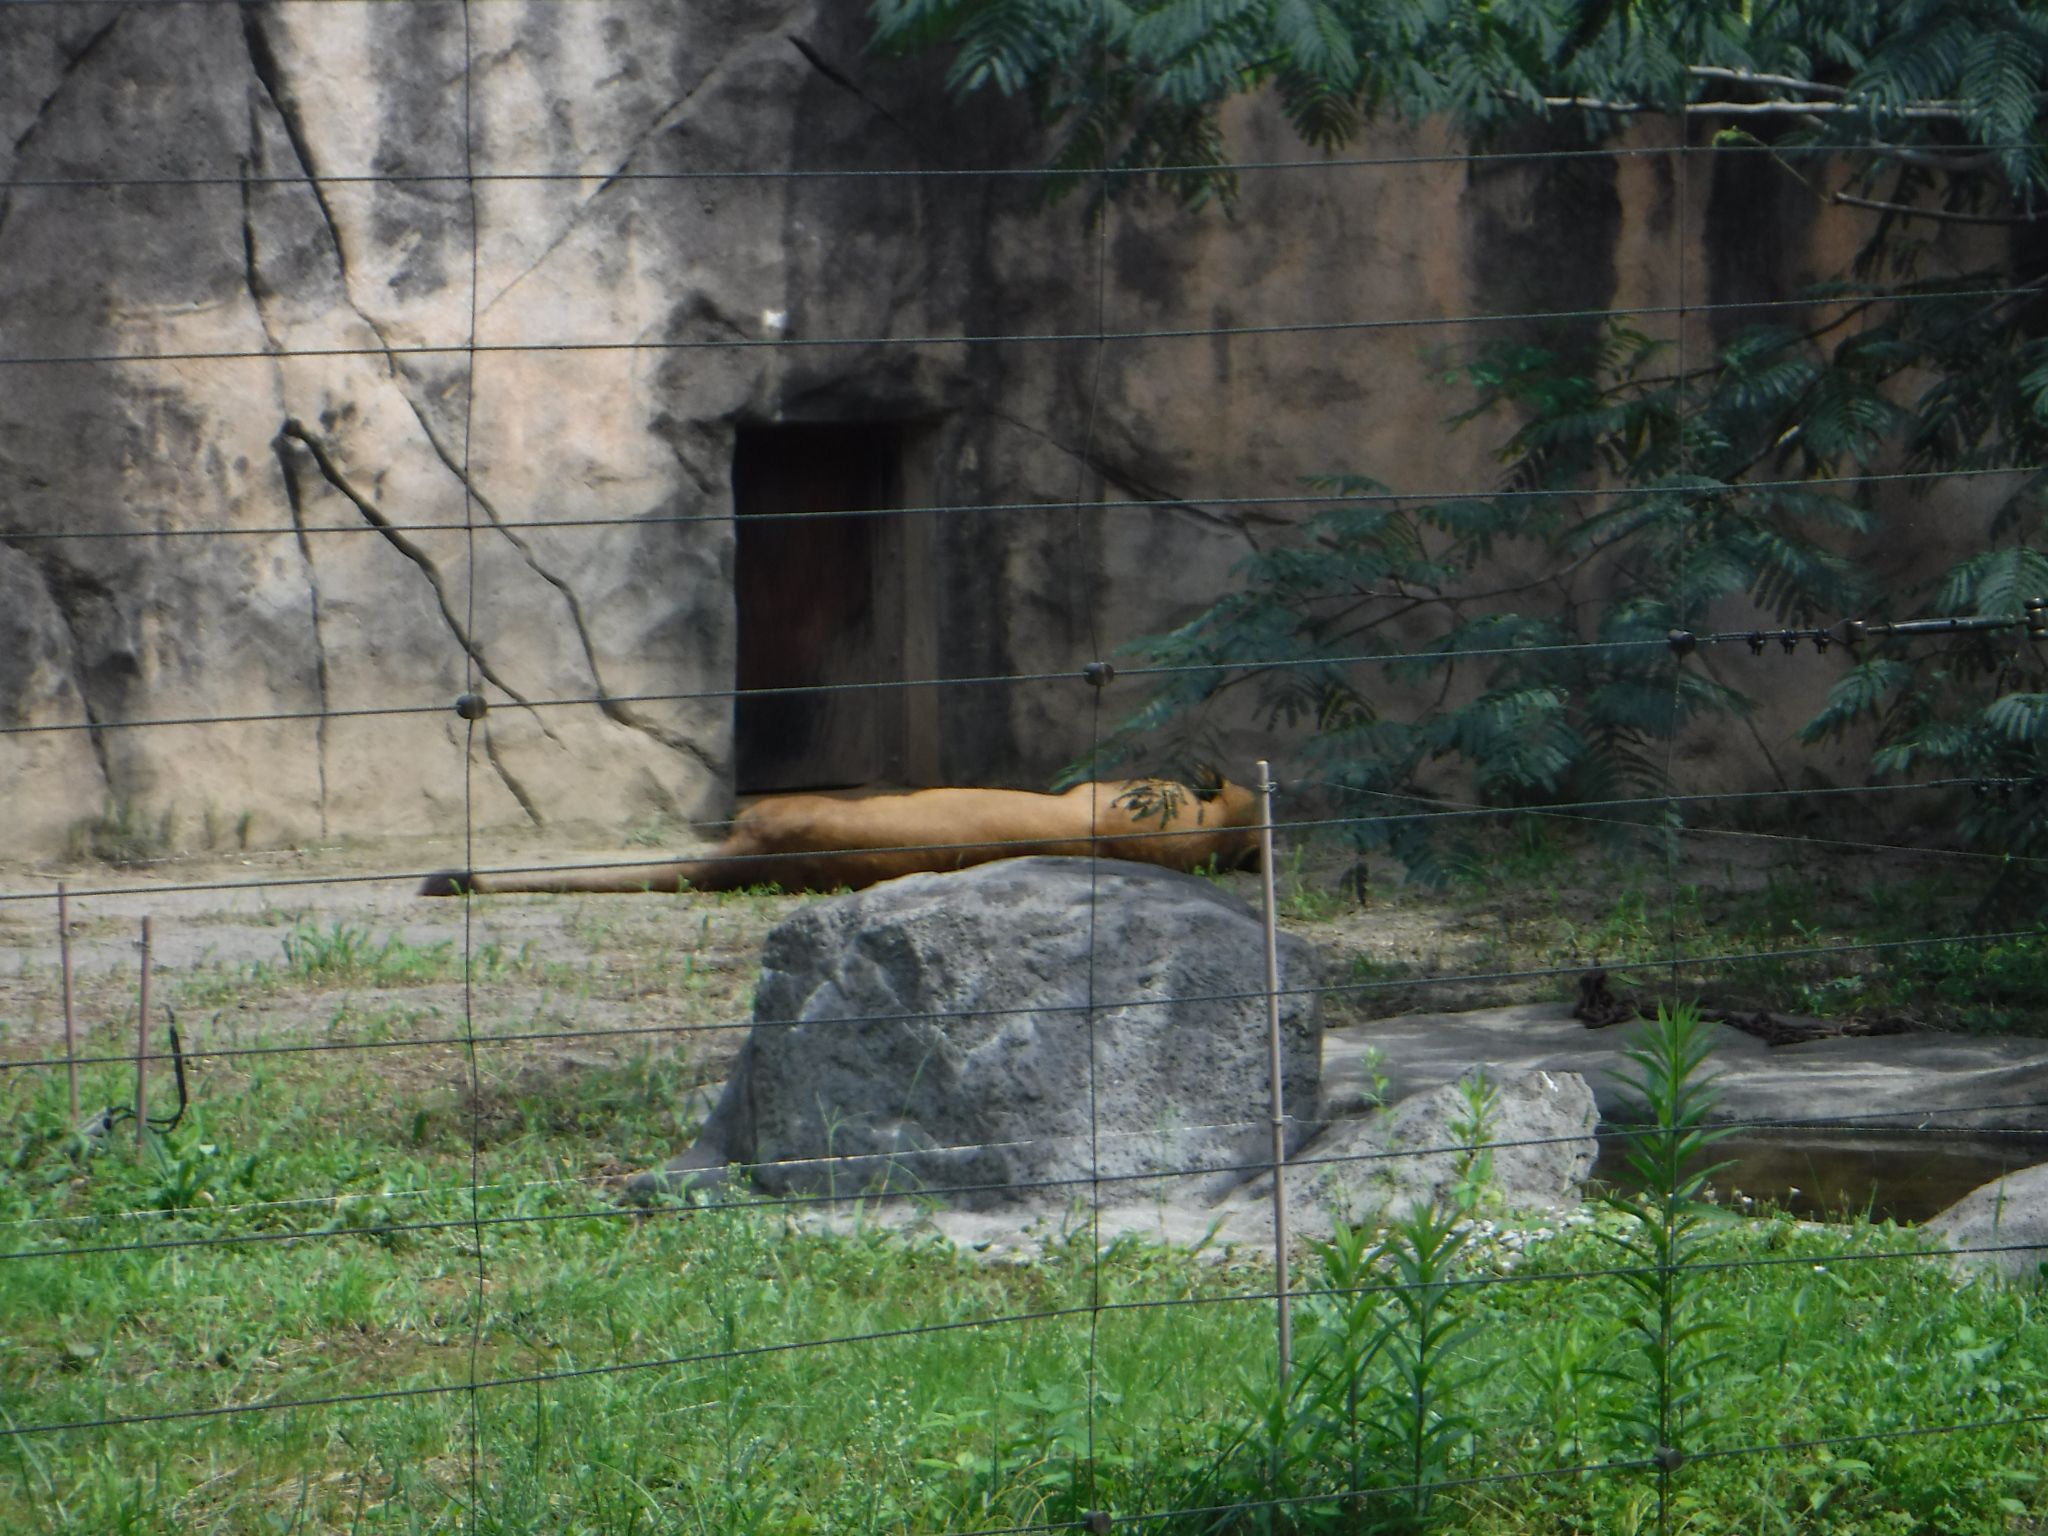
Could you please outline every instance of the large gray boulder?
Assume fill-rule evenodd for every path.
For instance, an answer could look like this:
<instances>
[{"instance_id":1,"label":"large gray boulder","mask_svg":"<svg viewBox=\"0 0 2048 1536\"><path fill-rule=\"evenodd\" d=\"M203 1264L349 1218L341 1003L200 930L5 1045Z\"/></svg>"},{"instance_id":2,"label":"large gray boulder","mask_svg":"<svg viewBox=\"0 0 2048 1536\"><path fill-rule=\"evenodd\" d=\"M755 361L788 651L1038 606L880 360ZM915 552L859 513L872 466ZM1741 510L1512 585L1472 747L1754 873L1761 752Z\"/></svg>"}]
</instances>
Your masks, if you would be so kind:
<instances>
[{"instance_id":1,"label":"large gray boulder","mask_svg":"<svg viewBox=\"0 0 2048 1536\"><path fill-rule=\"evenodd\" d=\"M1214 1199L1270 1157L1268 1037L1262 927L1245 904L1195 876L1113 861L1031 857L950 874L913 876L802 909L768 936L751 1035L697 1144L636 1192L712 1178L739 1163L762 1190L849 1196L878 1189L931 1192L968 1208L1086 1198L1099 1174L1105 1200L1164 1179L1182 1200ZM1313 1132L1320 1107L1320 1027L1315 992L1298 990L1282 997L1283 1079L1294 1144ZM1282 936L1281 988L1309 988L1319 976L1311 948Z\"/></svg>"},{"instance_id":2,"label":"large gray boulder","mask_svg":"<svg viewBox=\"0 0 2048 1536\"><path fill-rule=\"evenodd\" d=\"M1994 1273L2013 1280L2040 1279L2048 1265L2048 1163L2023 1169L1983 1185L1922 1225L1922 1231L1951 1249L1983 1251L1957 1253L1954 1260L1960 1269Z\"/></svg>"}]
</instances>

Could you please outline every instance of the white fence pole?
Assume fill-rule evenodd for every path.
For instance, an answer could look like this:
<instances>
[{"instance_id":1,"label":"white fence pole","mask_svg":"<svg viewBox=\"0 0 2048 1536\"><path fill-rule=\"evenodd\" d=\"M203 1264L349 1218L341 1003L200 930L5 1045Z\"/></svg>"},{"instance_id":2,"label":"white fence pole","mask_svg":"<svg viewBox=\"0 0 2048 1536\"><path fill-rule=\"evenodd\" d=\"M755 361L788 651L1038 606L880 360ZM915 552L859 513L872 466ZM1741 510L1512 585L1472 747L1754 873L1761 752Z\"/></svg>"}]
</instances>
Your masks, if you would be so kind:
<instances>
[{"instance_id":1,"label":"white fence pole","mask_svg":"<svg viewBox=\"0 0 2048 1536\"><path fill-rule=\"evenodd\" d=\"M1274 1256L1279 1387L1285 1396L1291 1361L1291 1315L1288 1257L1289 1239L1285 1177L1285 1115L1280 1008L1274 833L1272 798L1274 788L1267 760L1256 764L1261 813L1260 827L1269 1059L1273 1186Z\"/></svg>"}]
</instances>

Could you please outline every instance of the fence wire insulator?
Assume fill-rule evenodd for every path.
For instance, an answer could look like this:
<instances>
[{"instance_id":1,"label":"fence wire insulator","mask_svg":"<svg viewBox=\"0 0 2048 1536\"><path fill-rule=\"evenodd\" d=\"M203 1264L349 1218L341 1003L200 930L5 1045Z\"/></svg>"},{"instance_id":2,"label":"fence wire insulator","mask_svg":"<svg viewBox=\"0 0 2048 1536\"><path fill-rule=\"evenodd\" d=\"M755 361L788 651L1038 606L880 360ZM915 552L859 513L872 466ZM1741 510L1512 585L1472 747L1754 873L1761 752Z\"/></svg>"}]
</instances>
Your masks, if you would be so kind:
<instances>
[{"instance_id":1,"label":"fence wire insulator","mask_svg":"<svg viewBox=\"0 0 2048 1536\"><path fill-rule=\"evenodd\" d=\"M1114 680L1115 670L1113 665L1106 661L1092 661L1084 666L1081 674L1084 682L1098 690L1104 689Z\"/></svg>"},{"instance_id":2,"label":"fence wire insulator","mask_svg":"<svg viewBox=\"0 0 2048 1536\"><path fill-rule=\"evenodd\" d=\"M454 710L459 717L466 721L474 721L484 717L488 712L488 703L481 695L473 693L463 693L454 702Z\"/></svg>"},{"instance_id":3,"label":"fence wire insulator","mask_svg":"<svg viewBox=\"0 0 2048 1536\"><path fill-rule=\"evenodd\" d=\"M1682 658L1692 653L1697 647L1697 638L1692 632L1683 629L1673 628L1667 632L1666 641L1674 656Z\"/></svg>"},{"instance_id":4,"label":"fence wire insulator","mask_svg":"<svg viewBox=\"0 0 2048 1536\"><path fill-rule=\"evenodd\" d=\"M1991 615L1971 615L1912 620L1904 620L1873 626L1881 633L1897 636L1952 634L1995 631L2016 627L2016 620Z\"/></svg>"},{"instance_id":5,"label":"fence wire insulator","mask_svg":"<svg viewBox=\"0 0 2048 1536\"><path fill-rule=\"evenodd\" d=\"M2048 600L2038 596L2028 598L2025 603L2025 626L2029 638L2037 641L2048 637Z\"/></svg>"},{"instance_id":6,"label":"fence wire insulator","mask_svg":"<svg viewBox=\"0 0 2048 1536\"><path fill-rule=\"evenodd\" d=\"M1852 647L1867 638L1867 624L1858 618L1844 622L1844 642Z\"/></svg>"},{"instance_id":7,"label":"fence wire insulator","mask_svg":"<svg viewBox=\"0 0 2048 1536\"><path fill-rule=\"evenodd\" d=\"M1668 1474L1676 1472L1684 1465L1686 1458L1683 1452L1678 1448L1670 1446L1659 1446L1653 1451L1651 1460L1659 1472Z\"/></svg>"},{"instance_id":8,"label":"fence wire insulator","mask_svg":"<svg viewBox=\"0 0 2048 1536\"><path fill-rule=\"evenodd\" d=\"M1106 1511L1100 1509L1088 1511L1083 1520L1084 1528L1093 1536L1108 1536L1112 1529L1112 1516Z\"/></svg>"}]
</instances>

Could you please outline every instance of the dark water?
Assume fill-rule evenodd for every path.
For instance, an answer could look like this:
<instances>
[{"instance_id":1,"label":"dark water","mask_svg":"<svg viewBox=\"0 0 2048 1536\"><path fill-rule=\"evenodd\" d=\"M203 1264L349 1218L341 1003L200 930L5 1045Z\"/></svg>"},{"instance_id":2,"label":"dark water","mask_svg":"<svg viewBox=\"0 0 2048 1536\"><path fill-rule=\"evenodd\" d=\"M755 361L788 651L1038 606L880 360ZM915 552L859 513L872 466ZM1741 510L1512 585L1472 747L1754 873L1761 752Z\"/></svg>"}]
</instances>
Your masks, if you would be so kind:
<instances>
[{"instance_id":1,"label":"dark water","mask_svg":"<svg viewBox=\"0 0 2048 1536\"><path fill-rule=\"evenodd\" d=\"M1710 1147L1702 1163L1730 1163L1710 1180L1718 1204L1748 1213L1776 1209L1814 1220L1858 1214L1905 1223L1923 1222L1990 1180L2017 1169L2048 1162L2048 1136L2024 1135L1969 1136L1945 1132L1875 1131L1858 1128L1852 1131L1781 1129L1736 1132ZM1626 1165L1628 1138L1604 1133L1594 1178L1613 1187L1630 1188L1639 1184Z\"/></svg>"}]
</instances>

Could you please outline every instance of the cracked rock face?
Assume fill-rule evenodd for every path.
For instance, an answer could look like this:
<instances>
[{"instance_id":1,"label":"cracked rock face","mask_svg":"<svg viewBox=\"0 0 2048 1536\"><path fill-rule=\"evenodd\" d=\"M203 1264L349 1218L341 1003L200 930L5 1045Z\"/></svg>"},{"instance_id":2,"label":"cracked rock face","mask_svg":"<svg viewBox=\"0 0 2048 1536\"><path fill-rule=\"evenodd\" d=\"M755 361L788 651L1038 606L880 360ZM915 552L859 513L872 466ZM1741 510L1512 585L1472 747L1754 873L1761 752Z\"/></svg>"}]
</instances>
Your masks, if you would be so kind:
<instances>
[{"instance_id":1,"label":"cracked rock face","mask_svg":"<svg viewBox=\"0 0 2048 1536\"><path fill-rule=\"evenodd\" d=\"M1305 472L1395 467L1418 488L1492 483L1483 434L1452 435L1413 330L1316 332L1310 321L1668 304L1670 189L1632 162L1574 172L1584 187L1517 164L1464 176L1439 164L1249 178L1238 216L1193 218L1142 192L1094 226L1079 199L1047 208L1031 178L900 174L1041 165L1045 153L1014 104L948 102L938 62L869 56L862 8L805 0L510 0L494 5L0 6L0 581L12 645L0 650L0 806L0 857L61 850L70 826L112 808L248 829L256 842L458 829L468 806L482 826L722 815L732 784L736 619L732 473L739 428L783 421L886 423L908 435L897 505L1005 509L913 519L920 543L899 554L925 627L884 661L896 679L1047 674L1045 683L914 690L933 747L914 780L1041 786L1091 739L1080 663L1183 621L1229 587L1232 566L1279 531ZM1247 103L1227 126L1245 160L1301 158L1275 113ZM1442 150L1430 131L1385 128L1371 153ZM1247 719L1225 749L1248 764L1269 746ZM473 689L493 707L471 730L446 706ZM143 730L129 721L265 717ZM831 178L782 173L816 168L898 174ZM1178 334L1097 344L1094 332Z\"/></svg>"},{"instance_id":2,"label":"cracked rock face","mask_svg":"<svg viewBox=\"0 0 2048 1536\"><path fill-rule=\"evenodd\" d=\"M468 391L471 201L465 166L462 13L453 7L195 7L142 11L82 7L5 18L8 173L22 179L126 178L121 186L16 186L0 211L0 284L9 355L92 360L13 371L0 405L0 571L14 644L0 661L0 716L14 726L251 714L298 717L226 725L49 733L0 744L0 796L26 813L0 822L0 852L45 852L75 820L124 805L239 818L268 840L459 826L468 759L480 820L504 822L604 804L614 815L716 811L727 723L704 702L622 703L619 696L725 687L730 669L727 527L656 520L705 509L684 453L650 431L649 365L628 350L567 358L485 352ZM626 37L609 6L574 17L540 5L477 20L477 151L555 169L616 168L688 93L686 45ZM657 286L684 258L625 196L598 210L602 184L478 187L477 338L485 346L586 332L628 339L669 325L686 285ZM451 712L366 716L392 706L430 710L473 687L494 705L472 740ZM511 524L593 517L649 519L594 536ZM640 11L641 26L688 32L674 6Z\"/></svg>"}]
</instances>

